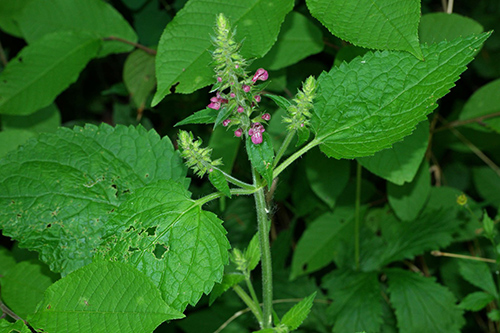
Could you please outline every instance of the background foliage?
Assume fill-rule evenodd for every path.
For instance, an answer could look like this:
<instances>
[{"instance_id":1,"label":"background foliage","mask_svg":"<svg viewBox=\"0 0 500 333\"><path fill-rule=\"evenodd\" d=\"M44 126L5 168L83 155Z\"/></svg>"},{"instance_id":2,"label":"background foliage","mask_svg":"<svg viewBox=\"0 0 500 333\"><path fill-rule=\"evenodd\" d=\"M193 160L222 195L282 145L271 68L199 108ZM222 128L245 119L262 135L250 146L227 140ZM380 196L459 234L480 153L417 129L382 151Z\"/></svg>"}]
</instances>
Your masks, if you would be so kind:
<instances>
[{"instance_id":1,"label":"background foliage","mask_svg":"<svg viewBox=\"0 0 500 333\"><path fill-rule=\"evenodd\" d=\"M271 81L265 91L291 99L306 77L314 74L320 81L312 123L313 138L318 145L280 174L274 198L271 231L274 278L275 309L282 325L302 332L497 332L500 328L496 225L500 218L500 40L499 33L476 35L500 28L500 3L496 0L456 2L452 14L443 13L443 1L384 1L380 7L368 1L276 0L223 1L179 0L49 0L7 0L0 2L0 196L2 237L0 251L1 299L11 310L48 331L108 332L118 328L122 332L214 332L235 313L247 307L228 288L240 281L229 262L228 248L246 249L256 231L254 202L248 197L235 195L204 205L196 199L213 192L212 185L188 174L174 146L178 129L173 126L209 104L209 86L213 81L210 52L215 15L223 11L237 29L236 40L244 40L241 53L254 61L249 69L268 68ZM250 171L244 144L223 128L192 124L184 126L213 148L212 157L224 159L222 170L250 182ZM264 96L261 106L272 114L265 143L277 150L285 135L284 110ZM233 319L223 332L251 332L259 328L249 313ZM0 332L30 332L23 323L0 319ZM451 254L483 257L490 261L473 261L430 254ZM369 110L370 117L361 119L356 111L346 115L343 110ZM259 266L251 277L259 290ZM456 203L462 193L467 195L466 205ZM245 254L256 260L250 246ZM366 17L388 17L388 22ZM362 218L356 222L356 208ZM175 265L184 269L169 271Z\"/></svg>"}]
</instances>

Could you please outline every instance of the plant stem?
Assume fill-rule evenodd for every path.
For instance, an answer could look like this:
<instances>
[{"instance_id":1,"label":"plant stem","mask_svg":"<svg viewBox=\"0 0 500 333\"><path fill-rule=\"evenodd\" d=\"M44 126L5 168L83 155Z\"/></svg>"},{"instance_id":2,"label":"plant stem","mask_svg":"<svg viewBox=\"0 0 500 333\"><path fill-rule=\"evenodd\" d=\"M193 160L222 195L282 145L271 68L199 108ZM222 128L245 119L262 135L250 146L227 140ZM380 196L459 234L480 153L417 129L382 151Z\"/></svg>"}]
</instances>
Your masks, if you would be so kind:
<instances>
[{"instance_id":1,"label":"plant stem","mask_svg":"<svg viewBox=\"0 0 500 333\"><path fill-rule=\"evenodd\" d=\"M355 211L355 254L356 270L359 270L360 266L360 212L361 190L361 177L362 169L361 164L357 161L356 184L356 188Z\"/></svg>"},{"instance_id":2,"label":"plant stem","mask_svg":"<svg viewBox=\"0 0 500 333\"><path fill-rule=\"evenodd\" d=\"M250 279L250 274L247 269L247 271L245 274L245 278L246 284L254 303L257 304L259 304L260 303L257 296ZM262 325L262 310L260 306L260 305L257 307L260 315L259 324Z\"/></svg>"},{"instance_id":3,"label":"plant stem","mask_svg":"<svg viewBox=\"0 0 500 333\"><path fill-rule=\"evenodd\" d=\"M227 181L231 183L244 189L250 190L254 190L255 188L253 185L246 183L230 175L218 168L214 168L220 171L223 174Z\"/></svg>"},{"instance_id":4,"label":"plant stem","mask_svg":"<svg viewBox=\"0 0 500 333\"><path fill-rule=\"evenodd\" d=\"M263 306L262 327L263 329L272 327L272 306L273 294L272 271L272 262L270 248L268 223L266 202L265 199L264 188L261 188L254 193L257 216L259 239L261 254L262 282L262 286L263 298L262 296ZM254 184L257 188L260 184L260 178L252 166L252 175Z\"/></svg>"},{"instance_id":5,"label":"plant stem","mask_svg":"<svg viewBox=\"0 0 500 333\"><path fill-rule=\"evenodd\" d=\"M206 203L224 196L225 195L221 192L215 192L195 200L196 204L201 206L205 204ZM254 188L250 189L252 190L240 189L231 189L230 192L231 194L242 195L250 195L255 193L258 189Z\"/></svg>"},{"instance_id":6,"label":"plant stem","mask_svg":"<svg viewBox=\"0 0 500 333\"><path fill-rule=\"evenodd\" d=\"M285 152L289 145L296 131L288 131L286 136L279 149L276 155L274 163L274 166L276 166L279 162L281 158Z\"/></svg>"},{"instance_id":7,"label":"plant stem","mask_svg":"<svg viewBox=\"0 0 500 333\"><path fill-rule=\"evenodd\" d=\"M107 37L103 38L104 41L118 41L127 44L131 45L144 51L149 54L154 55L158 54L157 53L157 51L140 44L127 40L118 37L112 36Z\"/></svg>"},{"instance_id":8,"label":"plant stem","mask_svg":"<svg viewBox=\"0 0 500 333\"><path fill-rule=\"evenodd\" d=\"M233 285L233 289L236 293L239 296L252 312L257 319L260 325L262 325L262 316L260 310L259 303L255 303L250 297L239 285L235 285L234 287Z\"/></svg>"},{"instance_id":9,"label":"plant stem","mask_svg":"<svg viewBox=\"0 0 500 333\"><path fill-rule=\"evenodd\" d=\"M273 179L275 178L285 169L292 163L297 159L300 157L309 150L318 145L322 142L320 140L314 139L305 146L296 152L274 169L273 175Z\"/></svg>"}]
</instances>

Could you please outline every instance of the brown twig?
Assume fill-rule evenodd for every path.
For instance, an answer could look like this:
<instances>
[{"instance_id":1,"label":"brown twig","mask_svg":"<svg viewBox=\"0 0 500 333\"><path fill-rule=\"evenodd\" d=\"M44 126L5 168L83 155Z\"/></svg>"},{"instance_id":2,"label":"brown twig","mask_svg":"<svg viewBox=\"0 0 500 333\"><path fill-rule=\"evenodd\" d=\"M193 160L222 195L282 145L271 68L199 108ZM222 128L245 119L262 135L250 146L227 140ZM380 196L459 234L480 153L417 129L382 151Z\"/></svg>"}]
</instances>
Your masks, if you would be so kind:
<instances>
[{"instance_id":1,"label":"brown twig","mask_svg":"<svg viewBox=\"0 0 500 333\"><path fill-rule=\"evenodd\" d=\"M8 60L7 59L3 48L1 42L0 43L0 61L3 65L4 67L8 64Z\"/></svg>"},{"instance_id":2,"label":"brown twig","mask_svg":"<svg viewBox=\"0 0 500 333\"><path fill-rule=\"evenodd\" d=\"M140 44L127 40L118 37L112 36L107 37L103 38L103 40L108 41L118 41L127 44L131 45L146 52L147 53L152 55L156 55L157 53L157 51Z\"/></svg>"},{"instance_id":3,"label":"brown twig","mask_svg":"<svg viewBox=\"0 0 500 333\"><path fill-rule=\"evenodd\" d=\"M456 258L462 259L479 261L491 263L496 263L496 261L492 259L477 257L466 255L457 254L444 252L438 251L431 251L432 256L440 256Z\"/></svg>"},{"instance_id":4,"label":"brown twig","mask_svg":"<svg viewBox=\"0 0 500 333\"><path fill-rule=\"evenodd\" d=\"M438 132L444 130L454 127L456 127L473 123L477 123L481 125L482 121L489 118L500 117L500 110L499 112L495 112L490 114L477 117L465 120L457 120L450 122L446 123L442 126L436 129L434 129L434 132Z\"/></svg>"}]
</instances>

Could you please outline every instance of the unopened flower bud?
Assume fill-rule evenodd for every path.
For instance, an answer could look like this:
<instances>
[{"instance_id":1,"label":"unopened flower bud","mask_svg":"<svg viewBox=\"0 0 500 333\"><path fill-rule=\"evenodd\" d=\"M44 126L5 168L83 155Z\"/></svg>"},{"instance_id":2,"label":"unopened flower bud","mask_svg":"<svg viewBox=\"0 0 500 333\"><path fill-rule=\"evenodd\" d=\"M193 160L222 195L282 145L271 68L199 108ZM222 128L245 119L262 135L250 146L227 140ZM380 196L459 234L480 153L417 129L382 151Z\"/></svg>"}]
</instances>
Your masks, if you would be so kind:
<instances>
[{"instance_id":1,"label":"unopened flower bud","mask_svg":"<svg viewBox=\"0 0 500 333\"><path fill-rule=\"evenodd\" d=\"M242 129L240 128L238 129L234 132L235 137L236 136L237 137L241 137L243 133Z\"/></svg>"},{"instance_id":2,"label":"unopened flower bud","mask_svg":"<svg viewBox=\"0 0 500 333\"><path fill-rule=\"evenodd\" d=\"M259 68L254 75L252 79L253 82L256 82L257 80L266 81L268 78L268 73L265 69L261 68Z\"/></svg>"},{"instance_id":3,"label":"unopened flower bud","mask_svg":"<svg viewBox=\"0 0 500 333\"><path fill-rule=\"evenodd\" d=\"M268 113L266 113L262 115L261 118L266 121L269 121L271 119L271 115Z\"/></svg>"},{"instance_id":4,"label":"unopened flower bud","mask_svg":"<svg viewBox=\"0 0 500 333\"><path fill-rule=\"evenodd\" d=\"M244 108L242 106L238 106L237 111L239 113L243 113L244 112Z\"/></svg>"},{"instance_id":5,"label":"unopened flower bud","mask_svg":"<svg viewBox=\"0 0 500 333\"><path fill-rule=\"evenodd\" d=\"M223 121L222 125L225 127L227 127L231 121L230 119L227 119Z\"/></svg>"},{"instance_id":6,"label":"unopened flower bud","mask_svg":"<svg viewBox=\"0 0 500 333\"><path fill-rule=\"evenodd\" d=\"M248 85L243 85L242 87L243 91L248 93L251 89L252 88Z\"/></svg>"},{"instance_id":7,"label":"unopened flower bud","mask_svg":"<svg viewBox=\"0 0 500 333\"><path fill-rule=\"evenodd\" d=\"M222 77L217 77L217 81L220 82L222 82Z\"/></svg>"},{"instance_id":8,"label":"unopened flower bud","mask_svg":"<svg viewBox=\"0 0 500 333\"><path fill-rule=\"evenodd\" d=\"M259 95L255 95L257 96L254 96L255 101L259 103L261 100L261 96Z\"/></svg>"},{"instance_id":9,"label":"unopened flower bud","mask_svg":"<svg viewBox=\"0 0 500 333\"><path fill-rule=\"evenodd\" d=\"M231 92L230 95L231 98L235 98L236 97L235 93Z\"/></svg>"}]
</instances>

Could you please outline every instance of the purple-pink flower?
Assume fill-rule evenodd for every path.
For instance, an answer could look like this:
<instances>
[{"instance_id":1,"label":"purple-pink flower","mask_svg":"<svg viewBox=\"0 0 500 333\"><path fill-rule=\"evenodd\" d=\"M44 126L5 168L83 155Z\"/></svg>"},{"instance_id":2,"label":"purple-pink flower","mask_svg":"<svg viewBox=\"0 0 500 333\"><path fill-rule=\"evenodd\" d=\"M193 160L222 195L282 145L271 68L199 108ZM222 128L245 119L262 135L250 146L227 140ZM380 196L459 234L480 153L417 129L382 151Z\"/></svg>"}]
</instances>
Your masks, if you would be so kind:
<instances>
[{"instance_id":1,"label":"purple-pink flower","mask_svg":"<svg viewBox=\"0 0 500 333\"><path fill-rule=\"evenodd\" d=\"M261 118L266 121L269 121L271 119L271 115L268 113L266 113L262 115Z\"/></svg>"},{"instance_id":2,"label":"purple-pink flower","mask_svg":"<svg viewBox=\"0 0 500 333\"><path fill-rule=\"evenodd\" d=\"M244 112L244 108L242 106L238 106L237 111L239 113L243 113Z\"/></svg>"},{"instance_id":3,"label":"purple-pink flower","mask_svg":"<svg viewBox=\"0 0 500 333\"><path fill-rule=\"evenodd\" d=\"M255 101L258 103L261 101L261 96L259 95L255 95L257 96L254 96Z\"/></svg>"},{"instance_id":4,"label":"purple-pink flower","mask_svg":"<svg viewBox=\"0 0 500 333\"><path fill-rule=\"evenodd\" d=\"M240 128L238 129L234 132L235 137L236 136L237 137L241 137L243 133L242 129Z\"/></svg>"},{"instance_id":5,"label":"purple-pink flower","mask_svg":"<svg viewBox=\"0 0 500 333\"><path fill-rule=\"evenodd\" d=\"M253 123L247 134L251 136L251 139L254 144L258 144L262 143L263 140L262 133L265 132L265 128L259 123Z\"/></svg>"},{"instance_id":6,"label":"purple-pink flower","mask_svg":"<svg viewBox=\"0 0 500 333\"><path fill-rule=\"evenodd\" d=\"M231 121L230 119L225 119L227 120L224 120L222 124L223 124L224 127L227 127Z\"/></svg>"},{"instance_id":7,"label":"purple-pink flower","mask_svg":"<svg viewBox=\"0 0 500 333\"><path fill-rule=\"evenodd\" d=\"M268 73L265 69L261 68L259 68L254 75L252 79L252 80L254 83L258 80L265 81L268 79Z\"/></svg>"},{"instance_id":8,"label":"purple-pink flower","mask_svg":"<svg viewBox=\"0 0 500 333\"><path fill-rule=\"evenodd\" d=\"M242 88L244 92L249 92L251 89L252 88L248 85L243 85Z\"/></svg>"},{"instance_id":9,"label":"purple-pink flower","mask_svg":"<svg viewBox=\"0 0 500 333\"><path fill-rule=\"evenodd\" d=\"M227 103L228 101L228 100L221 97L219 92L217 92L215 96L210 99L211 103L206 107L216 110L219 110L221 106L222 103Z\"/></svg>"}]
</instances>

